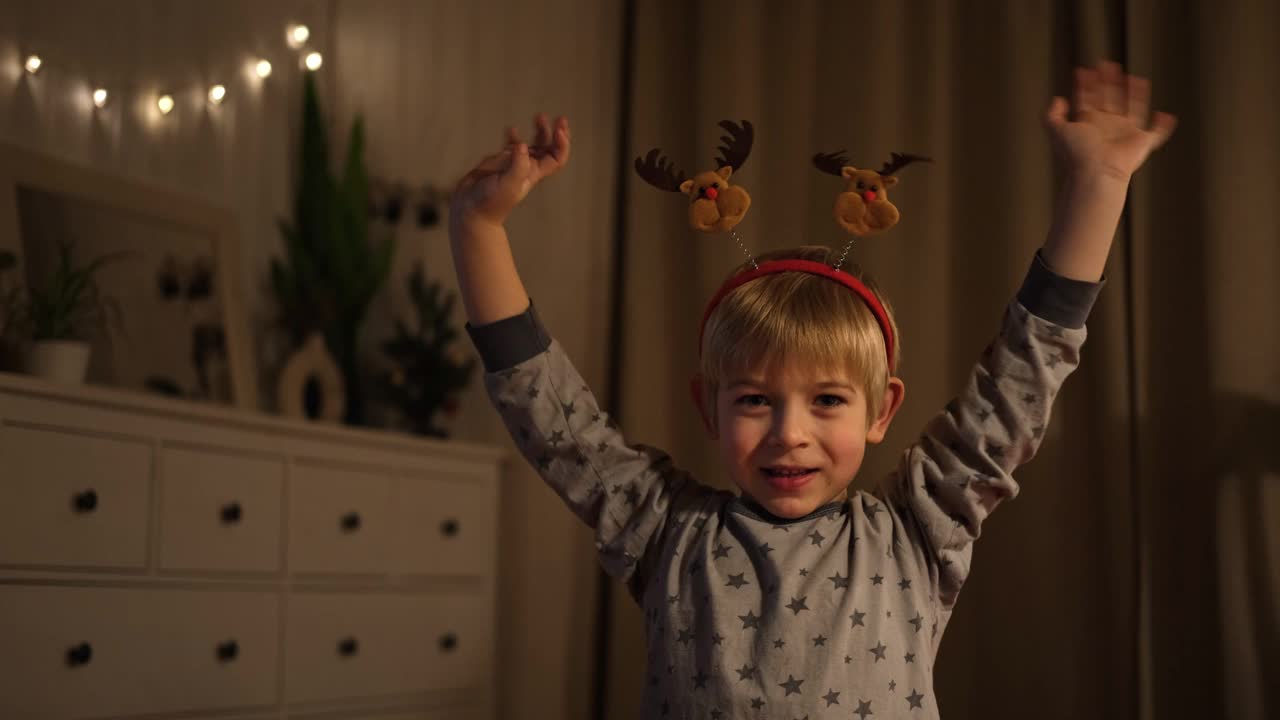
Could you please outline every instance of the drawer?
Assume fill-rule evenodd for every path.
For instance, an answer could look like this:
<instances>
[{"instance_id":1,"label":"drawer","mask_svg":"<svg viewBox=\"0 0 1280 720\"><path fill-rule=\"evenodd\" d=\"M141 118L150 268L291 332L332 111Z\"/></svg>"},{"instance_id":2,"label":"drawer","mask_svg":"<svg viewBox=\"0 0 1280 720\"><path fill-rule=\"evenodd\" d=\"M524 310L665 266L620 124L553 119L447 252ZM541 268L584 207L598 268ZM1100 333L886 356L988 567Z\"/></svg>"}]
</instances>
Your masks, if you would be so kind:
<instances>
[{"instance_id":1,"label":"drawer","mask_svg":"<svg viewBox=\"0 0 1280 720\"><path fill-rule=\"evenodd\" d=\"M381 695L418 693L436 690L466 690L488 688L492 677L492 605L482 596L463 593L445 593L434 595L297 594L290 597L287 615L285 701L299 703Z\"/></svg>"},{"instance_id":2,"label":"drawer","mask_svg":"<svg viewBox=\"0 0 1280 720\"><path fill-rule=\"evenodd\" d=\"M145 568L149 514L149 488L152 469L151 445L138 441L104 438L63 431L0 425L0 508L9 509L0 528L0 564L45 566Z\"/></svg>"},{"instance_id":3,"label":"drawer","mask_svg":"<svg viewBox=\"0 0 1280 720\"><path fill-rule=\"evenodd\" d=\"M279 571L281 563L281 518L284 469L283 461L239 456L200 450L164 448L160 456L161 537L160 564L163 569L268 572Z\"/></svg>"},{"instance_id":4,"label":"drawer","mask_svg":"<svg viewBox=\"0 0 1280 720\"><path fill-rule=\"evenodd\" d=\"M278 656L279 598L269 593L213 592L104 588L66 588L2 586L0 594L0 718L81 718L269 705L276 701Z\"/></svg>"},{"instance_id":5,"label":"drawer","mask_svg":"<svg viewBox=\"0 0 1280 720\"><path fill-rule=\"evenodd\" d=\"M382 474L299 464L292 469L289 490L289 570L298 573L339 573L384 574L388 571L387 549L391 533L389 499L392 478Z\"/></svg>"},{"instance_id":6,"label":"drawer","mask_svg":"<svg viewBox=\"0 0 1280 720\"><path fill-rule=\"evenodd\" d=\"M393 505L397 530L391 551L393 571L397 573L488 576L493 575L496 549L496 498L493 484L475 476L459 476L451 481L439 475L440 479L402 478L396 481Z\"/></svg>"}]
</instances>

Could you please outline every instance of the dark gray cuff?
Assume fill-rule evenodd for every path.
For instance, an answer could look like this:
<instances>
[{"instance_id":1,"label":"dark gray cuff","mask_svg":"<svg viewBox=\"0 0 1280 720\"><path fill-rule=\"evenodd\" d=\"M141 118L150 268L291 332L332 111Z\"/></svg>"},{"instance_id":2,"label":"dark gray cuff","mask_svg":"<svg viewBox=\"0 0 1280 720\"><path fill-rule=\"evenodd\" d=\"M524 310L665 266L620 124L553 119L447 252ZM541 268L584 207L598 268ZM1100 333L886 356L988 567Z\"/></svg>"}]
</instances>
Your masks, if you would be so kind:
<instances>
[{"instance_id":1,"label":"dark gray cuff","mask_svg":"<svg viewBox=\"0 0 1280 720\"><path fill-rule=\"evenodd\" d=\"M1016 299L1032 314L1055 324L1070 328L1079 328L1083 326L1101 289L1106 283L1105 276L1096 283L1067 278L1054 272L1043 259L1038 250Z\"/></svg>"},{"instance_id":2,"label":"dark gray cuff","mask_svg":"<svg viewBox=\"0 0 1280 720\"><path fill-rule=\"evenodd\" d=\"M530 301L528 309L523 313L477 327L467 323L465 327L481 357L486 371L490 373L513 367L545 351L549 347L551 339Z\"/></svg>"}]
</instances>

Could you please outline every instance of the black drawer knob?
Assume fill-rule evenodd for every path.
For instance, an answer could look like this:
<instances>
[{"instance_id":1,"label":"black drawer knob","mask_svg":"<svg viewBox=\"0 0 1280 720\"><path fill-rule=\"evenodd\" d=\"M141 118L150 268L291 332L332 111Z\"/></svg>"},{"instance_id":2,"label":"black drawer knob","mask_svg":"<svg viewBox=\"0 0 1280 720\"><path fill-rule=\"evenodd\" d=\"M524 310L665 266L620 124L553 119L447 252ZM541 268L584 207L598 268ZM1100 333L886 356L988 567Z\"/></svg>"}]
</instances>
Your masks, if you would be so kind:
<instances>
[{"instance_id":1,"label":"black drawer knob","mask_svg":"<svg viewBox=\"0 0 1280 720\"><path fill-rule=\"evenodd\" d=\"M221 520L224 525L231 525L238 524L242 519L243 513L242 506L237 502L232 502L222 507L220 513Z\"/></svg>"},{"instance_id":2,"label":"black drawer knob","mask_svg":"<svg viewBox=\"0 0 1280 720\"><path fill-rule=\"evenodd\" d=\"M235 640L231 640L218 644L216 651L217 660L224 663L234 661L238 656L239 651L238 644Z\"/></svg>"},{"instance_id":3,"label":"black drawer knob","mask_svg":"<svg viewBox=\"0 0 1280 720\"><path fill-rule=\"evenodd\" d=\"M447 652L451 652L457 648L458 644L458 637L453 633L447 633L441 637L439 643L442 651Z\"/></svg>"},{"instance_id":4,"label":"black drawer knob","mask_svg":"<svg viewBox=\"0 0 1280 720\"><path fill-rule=\"evenodd\" d=\"M359 513L353 511L345 514L341 517L340 522L341 527L344 532L356 532L361 526L361 519Z\"/></svg>"},{"instance_id":5,"label":"black drawer knob","mask_svg":"<svg viewBox=\"0 0 1280 720\"><path fill-rule=\"evenodd\" d=\"M448 518L441 525L441 531L444 536L449 537L453 537L457 536L460 530L459 522L453 518Z\"/></svg>"},{"instance_id":6,"label":"black drawer knob","mask_svg":"<svg viewBox=\"0 0 1280 720\"><path fill-rule=\"evenodd\" d=\"M79 513L86 513L94 511L97 507L98 503L98 497L96 491L90 489L76 494L73 499L73 506L75 511Z\"/></svg>"},{"instance_id":7,"label":"black drawer knob","mask_svg":"<svg viewBox=\"0 0 1280 720\"><path fill-rule=\"evenodd\" d=\"M72 667L87 665L92 660L92 648L90 644L86 643L81 643L68 649L66 657L67 664Z\"/></svg>"},{"instance_id":8,"label":"black drawer knob","mask_svg":"<svg viewBox=\"0 0 1280 720\"><path fill-rule=\"evenodd\" d=\"M352 657L359 653L359 644L357 639L353 637L348 637L341 640L338 645L338 652L341 657Z\"/></svg>"}]
</instances>

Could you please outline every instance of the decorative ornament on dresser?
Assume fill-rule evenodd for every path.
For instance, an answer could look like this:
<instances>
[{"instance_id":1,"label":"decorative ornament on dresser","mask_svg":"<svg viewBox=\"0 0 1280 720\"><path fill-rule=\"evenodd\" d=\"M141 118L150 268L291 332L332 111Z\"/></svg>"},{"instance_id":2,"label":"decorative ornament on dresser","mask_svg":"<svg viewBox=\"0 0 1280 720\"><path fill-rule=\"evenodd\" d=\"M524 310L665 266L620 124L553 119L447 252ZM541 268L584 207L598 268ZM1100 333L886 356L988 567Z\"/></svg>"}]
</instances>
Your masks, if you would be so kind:
<instances>
[{"instance_id":1,"label":"decorative ornament on dresser","mask_svg":"<svg viewBox=\"0 0 1280 720\"><path fill-rule=\"evenodd\" d=\"M288 359L279 377L277 391L278 408L282 415L331 422L341 422L346 404L342 373L334 360L327 350L323 334L316 332Z\"/></svg>"}]
</instances>

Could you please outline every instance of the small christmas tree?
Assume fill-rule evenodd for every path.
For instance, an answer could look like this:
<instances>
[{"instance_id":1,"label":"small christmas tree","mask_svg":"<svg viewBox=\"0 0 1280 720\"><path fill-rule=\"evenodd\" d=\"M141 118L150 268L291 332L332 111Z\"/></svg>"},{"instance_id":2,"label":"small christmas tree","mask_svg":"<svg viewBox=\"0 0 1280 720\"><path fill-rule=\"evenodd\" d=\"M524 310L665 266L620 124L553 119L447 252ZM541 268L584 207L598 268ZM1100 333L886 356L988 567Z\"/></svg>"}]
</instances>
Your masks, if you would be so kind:
<instances>
[{"instance_id":1,"label":"small christmas tree","mask_svg":"<svg viewBox=\"0 0 1280 720\"><path fill-rule=\"evenodd\" d=\"M401 320L396 320L396 335L382 344L382 348L395 366L379 378L379 387L384 397L402 416L411 432L436 437L447 437L447 431L434 423L436 413L442 410L451 416L457 409L457 393L466 386L475 367L473 358L460 363L450 351L450 346L457 338L457 330L450 324L456 298L452 292L445 293L439 283L427 281L421 263L417 263L408 278L409 295L417 314L417 328L413 331Z\"/></svg>"}]
</instances>

